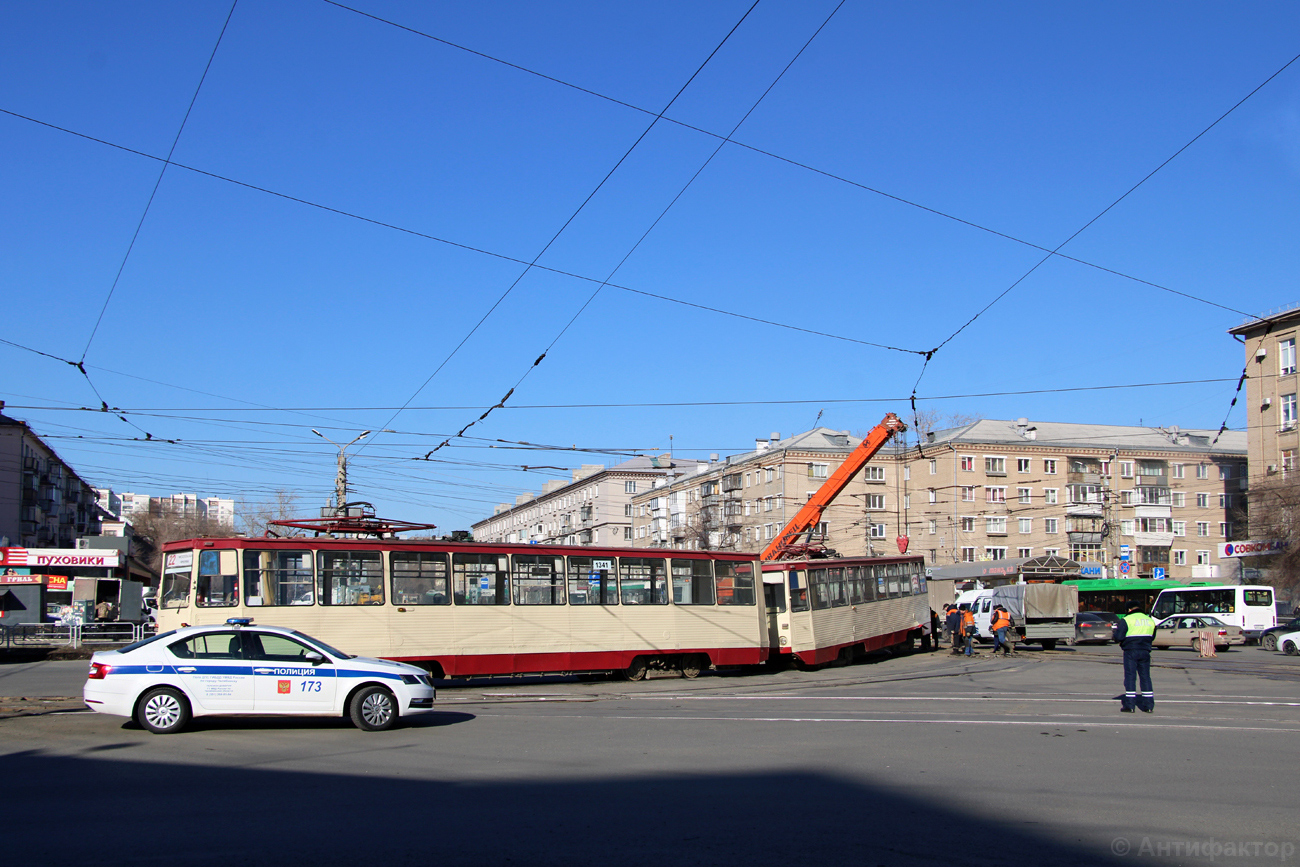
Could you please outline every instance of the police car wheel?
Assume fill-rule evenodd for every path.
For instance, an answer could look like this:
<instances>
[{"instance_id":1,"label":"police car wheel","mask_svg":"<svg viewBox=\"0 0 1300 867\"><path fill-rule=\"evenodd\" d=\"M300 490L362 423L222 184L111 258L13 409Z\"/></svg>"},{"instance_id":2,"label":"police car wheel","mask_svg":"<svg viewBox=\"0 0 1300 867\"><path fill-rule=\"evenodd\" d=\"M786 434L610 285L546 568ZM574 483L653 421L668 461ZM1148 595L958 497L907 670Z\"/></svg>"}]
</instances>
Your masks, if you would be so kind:
<instances>
[{"instance_id":1,"label":"police car wheel","mask_svg":"<svg viewBox=\"0 0 1300 867\"><path fill-rule=\"evenodd\" d=\"M1287 655L1297 655L1300 651L1294 641L1287 641L1282 648Z\"/></svg>"},{"instance_id":2,"label":"police car wheel","mask_svg":"<svg viewBox=\"0 0 1300 867\"><path fill-rule=\"evenodd\" d=\"M137 707L136 719L141 726L155 734L168 734L180 731L188 724L191 714L188 702L182 693L170 687L160 687L149 691L141 699Z\"/></svg>"},{"instance_id":3,"label":"police car wheel","mask_svg":"<svg viewBox=\"0 0 1300 867\"><path fill-rule=\"evenodd\" d=\"M398 720L398 710L395 698L388 690L377 686L370 686L362 689L354 695L350 704L350 717L357 728L364 731L382 731L391 728Z\"/></svg>"}]
</instances>

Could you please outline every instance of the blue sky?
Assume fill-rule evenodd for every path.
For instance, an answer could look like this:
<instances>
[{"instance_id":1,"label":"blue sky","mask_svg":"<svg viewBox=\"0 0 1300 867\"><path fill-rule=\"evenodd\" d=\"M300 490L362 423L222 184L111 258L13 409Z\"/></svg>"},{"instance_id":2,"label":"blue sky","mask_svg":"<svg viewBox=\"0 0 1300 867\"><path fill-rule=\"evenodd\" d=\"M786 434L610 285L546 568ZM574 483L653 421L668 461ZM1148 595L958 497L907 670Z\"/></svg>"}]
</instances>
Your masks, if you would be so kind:
<instances>
[{"instance_id":1,"label":"blue sky","mask_svg":"<svg viewBox=\"0 0 1300 867\"><path fill-rule=\"evenodd\" d=\"M825 426L861 433L891 410L908 417L914 386L921 410L996 418L1214 428L1251 422L1244 400L1228 413L1245 354L1226 331L1249 315L1297 303L1300 62L1288 67L1060 251L1089 265L1056 257L1010 287L1056 248L1300 53L1300 6L1289 3L905 3L751 2L557 3L276 0L182 2L4 4L0 14L0 282L6 293L0 396L91 483L159 495L183 490L255 501L286 489L309 514L332 494L336 451L310 429L342 442L367 429L383 431L352 450L352 493L389 516L461 529L564 469L672 447L684 459L751 449L755 437ZM514 389L507 403L423 461L422 457ZM1200 384L1076 391L1062 389L1192 380ZM518 450L496 440L574 447L582 451ZM769 320L768 325L651 296ZM102 400L122 413L81 412ZM919 353L942 345L923 372Z\"/></svg>"}]
</instances>

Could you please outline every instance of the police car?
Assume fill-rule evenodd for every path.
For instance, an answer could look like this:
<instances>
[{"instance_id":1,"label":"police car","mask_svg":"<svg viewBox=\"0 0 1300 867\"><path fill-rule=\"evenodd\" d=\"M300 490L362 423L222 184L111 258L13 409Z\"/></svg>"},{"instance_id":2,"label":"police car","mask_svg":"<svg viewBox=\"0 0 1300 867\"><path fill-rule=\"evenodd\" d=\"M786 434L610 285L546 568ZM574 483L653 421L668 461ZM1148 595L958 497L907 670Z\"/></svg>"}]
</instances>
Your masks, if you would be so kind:
<instances>
[{"instance_id":1,"label":"police car","mask_svg":"<svg viewBox=\"0 0 1300 867\"><path fill-rule=\"evenodd\" d=\"M143 728L162 735L183 729L194 715L285 715L348 716L359 729L372 732L391 728L400 717L432 711L435 693L429 673L417 667L387 660L349 656L310 636L287 628L253 625L249 619L233 619L220 626L185 627L157 635L118 650L94 653L82 697L89 708L101 713L135 718Z\"/></svg>"}]
</instances>

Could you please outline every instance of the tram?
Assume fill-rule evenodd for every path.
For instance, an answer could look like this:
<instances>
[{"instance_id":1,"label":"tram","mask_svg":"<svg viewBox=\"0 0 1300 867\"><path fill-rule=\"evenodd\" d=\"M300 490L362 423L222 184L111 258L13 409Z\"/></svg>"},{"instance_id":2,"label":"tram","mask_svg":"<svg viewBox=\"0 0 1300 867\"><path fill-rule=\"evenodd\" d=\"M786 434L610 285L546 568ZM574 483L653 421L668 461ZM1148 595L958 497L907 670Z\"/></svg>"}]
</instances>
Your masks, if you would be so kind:
<instances>
[{"instance_id":1,"label":"tram","mask_svg":"<svg viewBox=\"0 0 1300 867\"><path fill-rule=\"evenodd\" d=\"M759 600L760 565L752 554L319 536L280 538L205 538L168 543L163 550L164 566L157 618L159 630L218 623L234 616L297 629L357 653L417 664L442 677L615 671L637 680L652 668L675 669L690 677L709 667L759 665L769 654L766 613Z\"/></svg>"},{"instance_id":2,"label":"tram","mask_svg":"<svg viewBox=\"0 0 1300 867\"><path fill-rule=\"evenodd\" d=\"M763 563L763 582L769 621L769 641L773 655L786 655L802 667L820 666L836 660L852 661L878 649L909 648L931 619L923 556L910 556L787 560Z\"/></svg>"}]
</instances>

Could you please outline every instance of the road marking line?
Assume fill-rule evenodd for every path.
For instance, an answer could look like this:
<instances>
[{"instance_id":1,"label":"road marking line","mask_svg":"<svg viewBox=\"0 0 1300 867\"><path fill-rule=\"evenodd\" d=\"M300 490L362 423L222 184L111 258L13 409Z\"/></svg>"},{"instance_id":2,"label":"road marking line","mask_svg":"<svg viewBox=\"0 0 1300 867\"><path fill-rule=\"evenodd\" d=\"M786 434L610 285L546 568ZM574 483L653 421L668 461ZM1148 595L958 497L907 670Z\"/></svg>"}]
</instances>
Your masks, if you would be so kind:
<instances>
[{"instance_id":1,"label":"road marking line","mask_svg":"<svg viewBox=\"0 0 1300 867\"><path fill-rule=\"evenodd\" d=\"M806 701L821 702L852 701L921 701L944 702L1005 702L1009 701L1030 702L1077 702L1081 703L1118 701L1116 697L1067 698L1063 697L1047 698L999 694L991 696L879 696L859 697L791 696L780 695L758 696L739 695L719 696L676 695L670 696L623 696L622 698L646 701ZM1284 707L1300 707L1300 701L1268 701L1264 700L1234 701L1219 699L1182 699L1170 698L1157 694L1157 698L1164 704L1205 704L1279 706Z\"/></svg>"}]
</instances>

